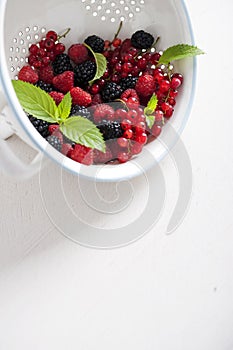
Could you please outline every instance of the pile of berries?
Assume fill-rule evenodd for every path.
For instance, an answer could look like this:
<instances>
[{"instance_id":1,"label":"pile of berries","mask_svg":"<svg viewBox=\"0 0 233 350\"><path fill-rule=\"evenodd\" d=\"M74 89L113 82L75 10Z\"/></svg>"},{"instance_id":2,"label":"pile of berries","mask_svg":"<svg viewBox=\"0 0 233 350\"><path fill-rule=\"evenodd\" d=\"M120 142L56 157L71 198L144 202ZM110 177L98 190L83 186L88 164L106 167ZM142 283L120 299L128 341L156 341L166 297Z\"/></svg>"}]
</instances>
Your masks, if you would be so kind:
<instances>
[{"instance_id":1,"label":"pile of berries","mask_svg":"<svg viewBox=\"0 0 233 350\"><path fill-rule=\"evenodd\" d=\"M29 115L29 119L41 135L56 149L75 161L88 165L116 161L123 163L140 153L144 145L159 136L166 120L172 117L179 87L183 84L183 75L173 72L173 67L158 64L162 52L157 52L154 46L155 40L154 36L142 30L138 30L129 38L122 40L118 37L114 37L113 41L105 40L95 35L88 36L84 41L95 53L103 54L107 61L107 67L102 76L93 82L97 69L95 59L89 49L82 43L75 43L67 49L55 31L50 31L37 43L31 45L29 49L28 64L21 69L18 75L18 79L34 84L49 93L58 106L66 93L70 92L72 99L72 107L70 115L79 115L90 120L97 126L106 142L106 152L104 153L73 142L62 135L57 124L50 124ZM154 93L157 97L158 102L153 114L155 122L151 128L148 127L144 109Z\"/></svg>"}]
</instances>

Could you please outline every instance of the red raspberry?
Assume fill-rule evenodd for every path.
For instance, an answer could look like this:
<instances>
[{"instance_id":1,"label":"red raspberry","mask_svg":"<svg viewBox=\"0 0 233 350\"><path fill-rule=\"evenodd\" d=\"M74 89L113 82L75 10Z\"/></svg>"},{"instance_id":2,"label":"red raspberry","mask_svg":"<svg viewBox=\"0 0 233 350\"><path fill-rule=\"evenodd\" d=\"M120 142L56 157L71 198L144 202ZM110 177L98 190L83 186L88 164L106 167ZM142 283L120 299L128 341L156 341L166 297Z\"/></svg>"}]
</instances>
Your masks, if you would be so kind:
<instances>
[{"instance_id":1,"label":"red raspberry","mask_svg":"<svg viewBox=\"0 0 233 350\"><path fill-rule=\"evenodd\" d=\"M88 49L82 44L73 44L68 50L68 54L70 58L75 64L79 64L85 62L89 57Z\"/></svg>"},{"instance_id":2,"label":"red raspberry","mask_svg":"<svg viewBox=\"0 0 233 350\"><path fill-rule=\"evenodd\" d=\"M138 94L137 93L135 89L128 89L126 90L122 93L121 98L121 99L125 100L124 99L128 100L131 97L133 97L139 100Z\"/></svg>"},{"instance_id":3,"label":"red raspberry","mask_svg":"<svg viewBox=\"0 0 233 350\"><path fill-rule=\"evenodd\" d=\"M46 83L52 84L54 76L53 70L52 66L47 66L45 67L41 67L41 69L39 71L39 76L40 80Z\"/></svg>"},{"instance_id":4,"label":"red raspberry","mask_svg":"<svg viewBox=\"0 0 233 350\"><path fill-rule=\"evenodd\" d=\"M74 86L74 73L71 71L66 71L61 74L58 75L53 78L53 84L55 88L61 92L66 93L70 91Z\"/></svg>"},{"instance_id":5,"label":"red raspberry","mask_svg":"<svg viewBox=\"0 0 233 350\"><path fill-rule=\"evenodd\" d=\"M108 162L112 160L113 158L112 152L111 151L109 147L106 147L106 152L104 153L96 149L94 149L94 163L97 164L101 164L99 163L103 164Z\"/></svg>"},{"instance_id":6,"label":"red raspberry","mask_svg":"<svg viewBox=\"0 0 233 350\"><path fill-rule=\"evenodd\" d=\"M39 79L37 72L31 67L29 66L23 66L19 72L18 77L18 79L28 83L35 84Z\"/></svg>"},{"instance_id":7,"label":"red raspberry","mask_svg":"<svg viewBox=\"0 0 233 350\"><path fill-rule=\"evenodd\" d=\"M153 76L146 74L140 77L139 78L136 84L135 89L139 95L143 97L147 97L151 96L154 92L156 87L155 81L153 77Z\"/></svg>"},{"instance_id":8,"label":"red raspberry","mask_svg":"<svg viewBox=\"0 0 233 350\"><path fill-rule=\"evenodd\" d=\"M57 106L60 102L61 102L64 97L64 94L60 92L53 91L48 94L54 99L54 100Z\"/></svg>"},{"instance_id":9,"label":"red raspberry","mask_svg":"<svg viewBox=\"0 0 233 350\"><path fill-rule=\"evenodd\" d=\"M103 103L102 98L100 94L97 94L93 96L92 100L92 104L93 106Z\"/></svg>"},{"instance_id":10,"label":"red raspberry","mask_svg":"<svg viewBox=\"0 0 233 350\"><path fill-rule=\"evenodd\" d=\"M70 144L66 143L62 144L62 146L61 153L69 157L70 157L71 153L73 149L73 148Z\"/></svg>"},{"instance_id":11,"label":"red raspberry","mask_svg":"<svg viewBox=\"0 0 233 350\"><path fill-rule=\"evenodd\" d=\"M51 136L54 132L55 132L59 130L59 125L57 124L50 124L49 127L49 132Z\"/></svg>"},{"instance_id":12,"label":"red raspberry","mask_svg":"<svg viewBox=\"0 0 233 350\"><path fill-rule=\"evenodd\" d=\"M73 159L73 160L86 165L90 165L93 164L93 151L92 149L82 145L78 144L77 143L74 147L74 148L70 153L70 158Z\"/></svg>"},{"instance_id":13,"label":"red raspberry","mask_svg":"<svg viewBox=\"0 0 233 350\"><path fill-rule=\"evenodd\" d=\"M71 89L70 92L72 99L73 106L74 105L76 105L88 107L91 104L92 100L91 96L90 94L79 87L75 87Z\"/></svg>"},{"instance_id":14,"label":"red raspberry","mask_svg":"<svg viewBox=\"0 0 233 350\"><path fill-rule=\"evenodd\" d=\"M115 112L113 108L107 104L100 104L102 105L98 105L95 109L93 117L94 117L94 121L97 123L101 122L104 119L113 121L114 120L114 116Z\"/></svg>"}]
</instances>

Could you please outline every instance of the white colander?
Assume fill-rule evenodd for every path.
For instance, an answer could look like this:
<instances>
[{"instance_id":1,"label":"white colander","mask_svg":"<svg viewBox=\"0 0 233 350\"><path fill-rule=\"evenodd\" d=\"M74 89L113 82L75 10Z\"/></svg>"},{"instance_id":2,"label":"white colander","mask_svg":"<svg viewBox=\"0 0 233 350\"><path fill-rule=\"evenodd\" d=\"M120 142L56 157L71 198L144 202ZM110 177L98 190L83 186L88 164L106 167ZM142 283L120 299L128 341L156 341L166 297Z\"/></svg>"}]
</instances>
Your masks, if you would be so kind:
<instances>
[{"instance_id":1,"label":"white colander","mask_svg":"<svg viewBox=\"0 0 233 350\"><path fill-rule=\"evenodd\" d=\"M129 37L137 30L142 29L161 37L157 49L162 50L169 46L180 43L194 44L191 25L185 4L182 0L61 0L29 0L21 0L19 4L14 0L1 0L0 5L0 79L1 83L0 102L0 168L18 177L28 177L38 171L42 154L48 156L65 168L75 174L81 174L97 180L112 181L133 177L139 174L152 164L145 161L142 166L138 166L134 160L118 165L94 166L89 167L81 165L55 151L40 135L33 127L23 111L12 87L11 80L16 77L21 67L25 64L29 45L42 37L46 31L52 29L62 33L67 27L72 28L69 34L63 41L67 48L73 43L81 42L89 35L95 34L107 39L112 39L120 22L124 22L123 28L120 35L123 38ZM169 128L165 125L159 141L155 141L145 147L144 152L137 158L142 160L146 152L150 152L155 159L155 163L161 159L175 142L177 137L183 129L189 116L194 94L196 70L196 61L194 57L178 62L175 66L176 70L182 73L185 77L184 82L175 110L174 116L170 122L175 132L169 134ZM10 150L6 140L11 134L16 134L22 139L38 151L38 155L31 164L22 164Z\"/></svg>"}]
</instances>

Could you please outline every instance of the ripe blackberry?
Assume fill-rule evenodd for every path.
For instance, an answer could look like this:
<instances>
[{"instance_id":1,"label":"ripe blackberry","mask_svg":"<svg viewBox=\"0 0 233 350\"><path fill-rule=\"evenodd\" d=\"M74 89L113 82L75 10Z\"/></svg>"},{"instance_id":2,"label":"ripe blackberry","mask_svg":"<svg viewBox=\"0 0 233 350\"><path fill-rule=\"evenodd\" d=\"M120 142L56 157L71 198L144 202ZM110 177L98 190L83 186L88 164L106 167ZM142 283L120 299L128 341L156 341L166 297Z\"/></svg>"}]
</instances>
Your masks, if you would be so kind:
<instances>
[{"instance_id":1,"label":"ripe blackberry","mask_svg":"<svg viewBox=\"0 0 233 350\"><path fill-rule=\"evenodd\" d=\"M89 61L85 61L85 62L78 65L74 68L75 80L75 84L78 85L84 85L86 84L94 78L96 71L96 66L95 62Z\"/></svg>"},{"instance_id":2,"label":"ripe blackberry","mask_svg":"<svg viewBox=\"0 0 233 350\"><path fill-rule=\"evenodd\" d=\"M40 80L40 81L37 82L36 85L38 87L45 91L45 92L49 93L53 91L53 85L48 83L46 83Z\"/></svg>"},{"instance_id":3,"label":"ripe blackberry","mask_svg":"<svg viewBox=\"0 0 233 350\"><path fill-rule=\"evenodd\" d=\"M93 51L97 53L102 53L104 50L104 44L105 44L103 39L95 35L90 35L92 36L88 36L84 41L88 46L90 46Z\"/></svg>"},{"instance_id":4,"label":"ripe blackberry","mask_svg":"<svg viewBox=\"0 0 233 350\"><path fill-rule=\"evenodd\" d=\"M38 119L34 117L31 115L28 116L28 117L30 121L39 133L45 138L49 135L49 123L43 120Z\"/></svg>"},{"instance_id":5,"label":"ripe blackberry","mask_svg":"<svg viewBox=\"0 0 233 350\"><path fill-rule=\"evenodd\" d=\"M110 102L115 100L116 99L120 98L122 91L122 90L121 86L116 83L112 82L107 82L101 92L102 97L104 102Z\"/></svg>"},{"instance_id":6,"label":"ripe blackberry","mask_svg":"<svg viewBox=\"0 0 233 350\"><path fill-rule=\"evenodd\" d=\"M71 61L68 55L64 53L57 55L55 59L52 64L53 70L55 75L61 74L66 71L73 71L73 67L72 66Z\"/></svg>"},{"instance_id":7,"label":"ripe blackberry","mask_svg":"<svg viewBox=\"0 0 233 350\"><path fill-rule=\"evenodd\" d=\"M120 123L116 121L111 121L103 120L101 124L97 125L98 128L103 135L103 137L105 141L107 140L114 139L118 138L122 136L124 132L122 128Z\"/></svg>"},{"instance_id":8,"label":"ripe blackberry","mask_svg":"<svg viewBox=\"0 0 233 350\"><path fill-rule=\"evenodd\" d=\"M154 37L150 34L142 30L139 30L134 33L131 38L131 42L134 47L140 49L147 49L151 47L153 45L154 41Z\"/></svg>"},{"instance_id":9,"label":"ripe blackberry","mask_svg":"<svg viewBox=\"0 0 233 350\"><path fill-rule=\"evenodd\" d=\"M81 116L89 120L93 119L91 118L91 114L89 110L85 107L84 106L74 105L71 109L70 116Z\"/></svg>"},{"instance_id":10,"label":"ripe blackberry","mask_svg":"<svg viewBox=\"0 0 233 350\"><path fill-rule=\"evenodd\" d=\"M134 89L138 79L137 77L129 76L128 77L121 79L120 83L120 87L121 86L123 91L127 90L128 89Z\"/></svg>"},{"instance_id":11,"label":"ripe blackberry","mask_svg":"<svg viewBox=\"0 0 233 350\"><path fill-rule=\"evenodd\" d=\"M60 139L57 137L53 135L51 135L46 138L47 142L57 150L60 152L62 148L62 144Z\"/></svg>"}]
</instances>

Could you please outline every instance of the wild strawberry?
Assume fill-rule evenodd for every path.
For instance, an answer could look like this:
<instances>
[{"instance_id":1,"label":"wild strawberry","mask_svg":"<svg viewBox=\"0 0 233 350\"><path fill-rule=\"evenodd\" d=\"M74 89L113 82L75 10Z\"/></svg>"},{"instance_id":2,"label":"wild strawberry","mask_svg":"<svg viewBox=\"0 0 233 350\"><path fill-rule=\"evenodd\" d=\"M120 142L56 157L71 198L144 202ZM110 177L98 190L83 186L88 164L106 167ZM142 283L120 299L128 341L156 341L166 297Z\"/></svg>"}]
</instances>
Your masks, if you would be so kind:
<instances>
[{"instance_id":1,"label":"wild strawberry","mask_svg":"<svg viewBox=\"0 0 233 350\"><path fill-rule=\"evenodd\" d=\"M89 57L88 49L82 44L73 44L68 50L68 54L70 58L75 64L79 64L85 62Z\"/></svg>"},{"instance_id":2,"label":"wild strawberry","mask_svg":"<svg viewBox=\"0 0 233 350\"><path fill-rule=\"evenodd\" d=\"M70 91L74 86L74 73L71 71L66 71L61 74L58 75L53 78L53 84L55 88L61 92L66 93Z\"/></svg>"},{"instance_id":3,"label":"wild strawberry","mask_svg":"<svg viewBox=\"0 0 233 350\"><path fill-rule=\"evenodd\" d=\"M103 164L108 162L112 160L113 158L112 152L111 151L109 147L107 145L106 150L106 152L104 153L96 149L95 148L93 152L94 156L94 162L95 164L99 164L101 163Z\"/></svg>"},{"instance_id":4,"label":"wild strawberry","mask_svg":"<svg viewBox=\"0 0 233 350\"><path fill-rule=\"evenodd\" d=\"M92 100L91 96L90 94L79 87L74 87L70 90L71 98L72 96L72 101L73 105L76 105L88 107L91 104Z\"/></svg>"},{"instance_id":5,"label":"wild strawberry","mask_svg":"<svg viewBox=\"0 0 233 350\"><path fill-rule=\"evenodd\" d=\"M47 83L52 84L54 76L53 70L52 66L48 66L44 67L41 67L39 71L39 79L44 82Z\"/></svg>"},{"instance_id":6,"label":"wild strawberry","mask_svg":"<svg viewBox=\"0 0 233 350\"><path fill-rule=\"evenodd\" d=\"M115 113L113 108L107 104L101 104L96 107L94 113L94 121L97 123L101 122L103 119L108 120L114 120L114 115Z\"/></svg>"},{"instance_id":7,"label":"wild strawberry","mask_svg":"<svg viewBox=\"0 0 233 350\"><path fill-rule=\"evenodd\" d=\"M33 84L37 83L37 82L39 79L37 72L31 67L29 66L23 66L19 72L18 77L18 79L23 81L26 82Z\"/></svg>"},{"instance_id":8,"label":"wild strawberry","mask_svg":"<svg viewBox=\"0 0 233 350\"><path fill-rule=\"evenodd\" d=\"M86 165L90 165L93 164L93 149L90 148L79 144L75 144L73 151L72 149L70 153L70 158L73 159L73 160Z\"/></svg>"},{"instance_id":9,"label":"wild strawberry","mask_svg":"<svg viewBox=\"0 0 233 350\"><path fill-rule=\"evenodd\" d=\"M49 94L54 100L57 106L60 102L61 102L64 97L64 94L60 92L54 91L50 92Z\"/></svg>"},{"instance_id":10,"label":"wild strawberry","mask_svg":"<svg viewBox=\"0 0 233 350\"><path fill-rule=\"evenodd\" d=\"M146 74L144 75L139 77L139 78L136 84L135 89L139 95L140 96L144 97L148 97L152 95L155 90L156 86L153 76Z\"/></svg>"}]
</instances>

